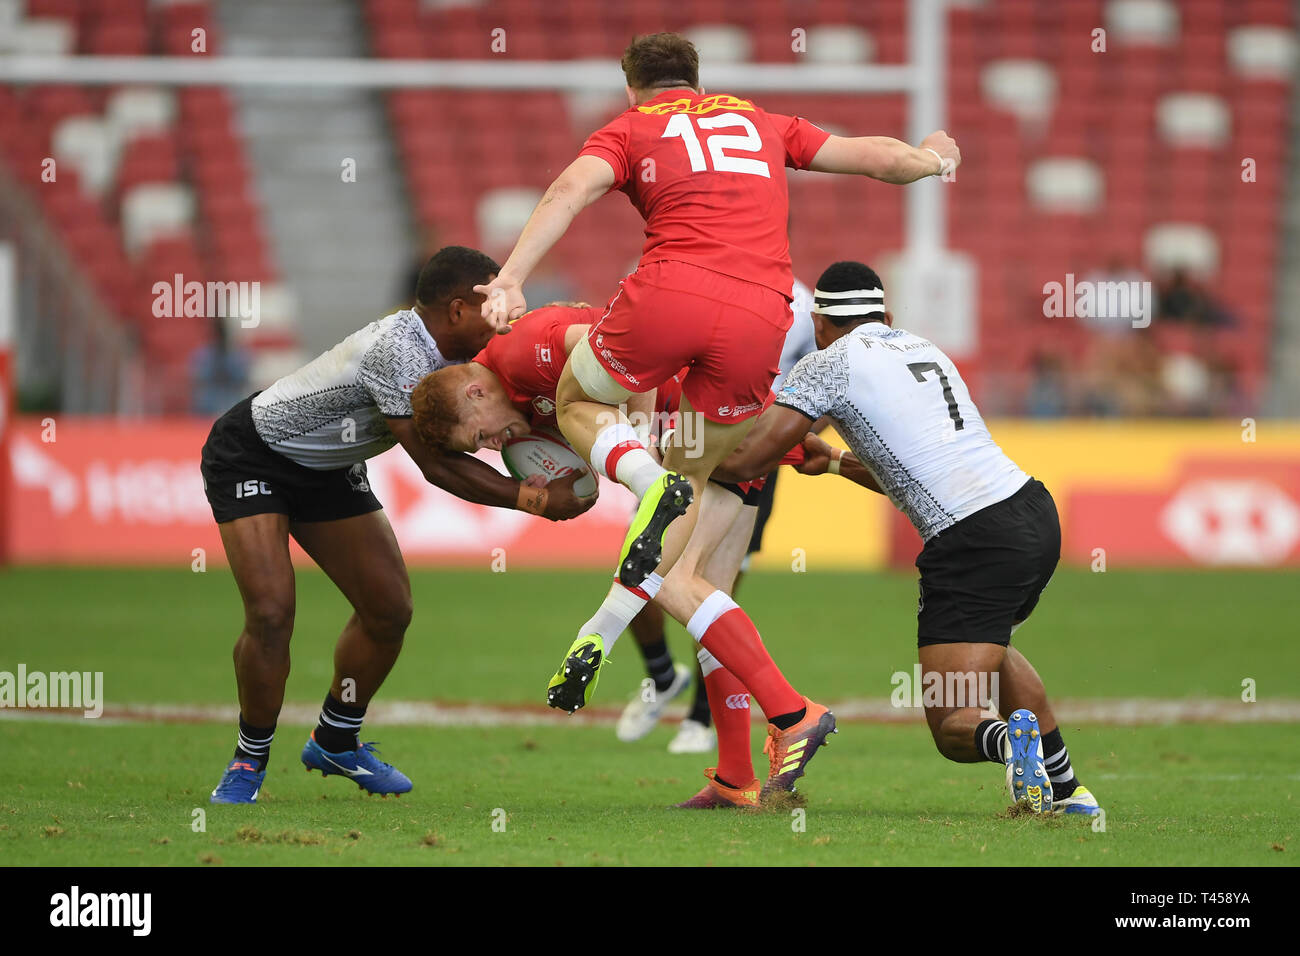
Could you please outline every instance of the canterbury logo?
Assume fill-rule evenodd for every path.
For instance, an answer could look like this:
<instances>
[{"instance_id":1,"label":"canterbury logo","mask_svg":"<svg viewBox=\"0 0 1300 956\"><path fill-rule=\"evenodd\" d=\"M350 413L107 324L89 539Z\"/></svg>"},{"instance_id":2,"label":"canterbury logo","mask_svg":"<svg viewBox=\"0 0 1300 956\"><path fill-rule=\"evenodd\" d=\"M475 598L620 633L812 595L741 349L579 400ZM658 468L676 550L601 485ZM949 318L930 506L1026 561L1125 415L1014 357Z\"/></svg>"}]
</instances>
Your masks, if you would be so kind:
<instances>
[{"instance_id":1,"label":"canterbury logo","mask_svg":"<svg viewBox=\"0 0 1300 956\"><path fill-rule=\"evenodd\" d=\"M698 115L720 110L732 111L736 110L753 111L755 108L752 102L727 94L716 94L702 99L694 103L688 98L684 98L651 106L639 106L638 111L653 115L662 115L683 112Z\"/></svg>"},{"instance_id":2,"label":"canterbury logo","mask_svg":"<svg viewBox=\"0 0 1300 956\"><path fill-rule=\"evenodd\" d=\"M750 709L749 694L734 694L726 697L725 704L728 709Z\"/></svg>"},{"instance_id":3,"label":"canterbury logo","mask_svg":"<svg viewBox=\"0 0 1300 956\"><path fill-rule=\"evenodd\" d=\"M1037 786L1032 786L1027 789L1027 797L1031 807L1034 812L1042 812L1042 789Z\"/></svg>"}]
</instances>

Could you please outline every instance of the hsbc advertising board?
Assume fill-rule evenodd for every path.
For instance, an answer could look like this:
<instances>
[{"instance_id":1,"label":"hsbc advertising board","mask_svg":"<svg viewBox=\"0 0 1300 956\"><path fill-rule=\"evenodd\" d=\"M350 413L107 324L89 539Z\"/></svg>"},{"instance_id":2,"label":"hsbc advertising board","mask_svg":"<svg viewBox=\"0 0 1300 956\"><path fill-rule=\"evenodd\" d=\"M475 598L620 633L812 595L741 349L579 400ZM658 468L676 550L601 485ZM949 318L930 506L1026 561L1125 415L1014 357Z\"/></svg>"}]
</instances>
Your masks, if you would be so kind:
<instances>
[{"instance_id":1,"label":"hsbc advertising board","mask_svg":"<svg viewBox=\"0 0 1300 956\"><path fill-rule=\"evenodd\" d=\"M1064 562L1088 566L1100 547L1110 565L1278 567L1300 565L1300 427L1261 424L1259 442L1243 442L1234 422L1194 423L994 422L992 433L1012 459L1049 486L1062 516ZM213 564L225 559L204 493L197 460L209 425L190 419L133 421L27 417L14 419L10 441L11 489L3 528L12 562L20 563L143 564L189 563L198 547ZM590 512L570 522L552 523L520 512L472 505L430 485L399 448L368 462L370 484L382 503L409 562L473 567L612 567L630 516L632 496L618 485L602 480L600 501ZM909 567L920 540L884 499L833 476L805 477L785 468L759 566L790 569L793 551L806 556L807 569ZM498 455L484 451L482 458L503 471Z\"/></svg>"}]
</instances>

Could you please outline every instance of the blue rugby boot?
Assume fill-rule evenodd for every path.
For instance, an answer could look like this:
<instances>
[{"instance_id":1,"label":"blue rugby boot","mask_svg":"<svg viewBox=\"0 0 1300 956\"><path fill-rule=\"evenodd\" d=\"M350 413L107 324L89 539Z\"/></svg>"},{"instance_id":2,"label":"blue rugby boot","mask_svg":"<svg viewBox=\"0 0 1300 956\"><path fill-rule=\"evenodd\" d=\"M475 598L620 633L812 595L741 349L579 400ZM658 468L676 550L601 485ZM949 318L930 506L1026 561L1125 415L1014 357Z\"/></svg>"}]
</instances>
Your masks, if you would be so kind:
<instances>
[{"instance_id":1,"label":"blue rugby boot","mask_svg":"<svg viewBox=\"0 0 1300 956\"><path fill-rule=\"evenodd\" d=\"M1008 721L1006 748L1007 783L1012 801L1018 805L1022 804L1035 813L1050 813L1052 809L1052 787L1044 763L1041 735L1035 713L1021 708L1014 712Z\"/></svg>"},{"instance_id":2,"label":"blue rugby boot","mask_svg":"<svg viewBox=\"0 0 1300 956\"><path fill-rule=\"evenodd\" d=\"M259 772L255 768L255 764L244 758L235 757L227 768L216 788L211 792L210 803L217 804L250 804L255 803L265 776L265 769Z\"/></svg>"},{"instance_id":3,"label":"blue rugby boot","mask_svg":"<svg viewBox=\"0 0 1300 956\"><path fill-rule=\"evenodd\" d=\"M316 741L313 731L301 754L301 760L307 771L318 770L325 776L333 774L346 776L368 793L385 795L409 792L413 786L411 780L391 765L378 760L375 742L364 743L353 751L334 753L324 751Z\"/></svg>"}]
</instances>

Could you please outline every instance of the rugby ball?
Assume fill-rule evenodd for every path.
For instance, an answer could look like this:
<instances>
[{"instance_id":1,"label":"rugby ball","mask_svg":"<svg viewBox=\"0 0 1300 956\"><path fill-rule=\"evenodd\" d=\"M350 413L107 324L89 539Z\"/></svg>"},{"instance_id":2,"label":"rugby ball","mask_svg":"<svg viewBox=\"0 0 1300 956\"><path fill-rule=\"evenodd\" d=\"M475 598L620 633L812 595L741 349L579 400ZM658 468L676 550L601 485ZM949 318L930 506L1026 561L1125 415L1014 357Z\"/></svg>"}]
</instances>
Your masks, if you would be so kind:
<instances>
[{"instance_id":1,"label":"rugby ball","mask_svg":"<svg viewBox=\"0 0 1300 956\"><path fill-rule=\"evenodd\" d=\"M527 435L509 440L501 452L504 464L514 478L521 481L530 476L539 475L546 477L548 481L569 476L576 471L586 470L587 474L575 483L574 490L579 497L586 497L597 490L597 478L585 461L568 443L558 431L548 428L536 428Z\"/></svg>"}]
</instances>

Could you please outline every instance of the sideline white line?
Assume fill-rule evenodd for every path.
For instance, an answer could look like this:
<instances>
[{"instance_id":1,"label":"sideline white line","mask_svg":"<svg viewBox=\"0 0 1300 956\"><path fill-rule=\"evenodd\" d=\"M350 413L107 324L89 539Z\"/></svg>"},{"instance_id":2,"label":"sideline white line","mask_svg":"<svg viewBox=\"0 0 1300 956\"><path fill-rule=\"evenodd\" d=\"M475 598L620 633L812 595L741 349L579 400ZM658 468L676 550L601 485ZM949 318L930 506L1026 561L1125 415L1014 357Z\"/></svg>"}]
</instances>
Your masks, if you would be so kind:
<instances>
[{"instance_id":1,"label":"sideline white line","mask_svg":"<svg viewBox=\"0 0 1300 956\"><path fill-rule=\"evenodd\" d=\"M1246 703L1231 698L1182 700L1131 698L1097 699L1066 699L1052 704L1059 721L1066 723L1089 723L1130 726L1188 723L1300 723L1300 700L1284 699ZM467 727L523 727L549 725L605 726L614 724L620 711L610 708L589 708L570 717L542 706L520 705L440 704L415 701L377 702L367 713L367 725ZM232 705L121 704L105 706L98 723L150 722L169 723L235 723L239 709ZM921 708L895 708L886 700L849 699L830 705L839 720L866 723L916 723L922 720ZM45 708L26 709L0 708L0 719L63 720L85 720L81 710ZM320 713L317 705L287 704L281 714L279 724L312 724ZM665 714L665 721L679 719L685 711L678 707Z\"/></svg>"}]
</instances>

